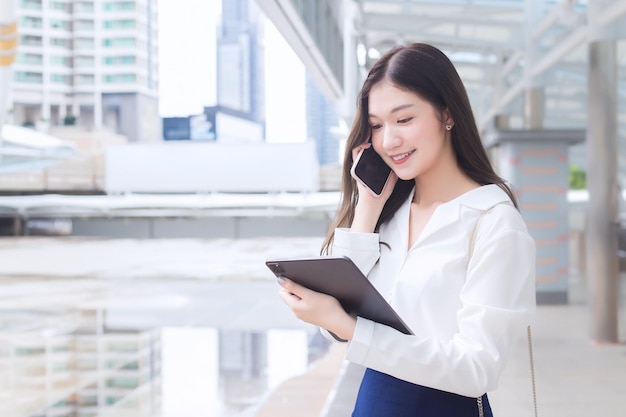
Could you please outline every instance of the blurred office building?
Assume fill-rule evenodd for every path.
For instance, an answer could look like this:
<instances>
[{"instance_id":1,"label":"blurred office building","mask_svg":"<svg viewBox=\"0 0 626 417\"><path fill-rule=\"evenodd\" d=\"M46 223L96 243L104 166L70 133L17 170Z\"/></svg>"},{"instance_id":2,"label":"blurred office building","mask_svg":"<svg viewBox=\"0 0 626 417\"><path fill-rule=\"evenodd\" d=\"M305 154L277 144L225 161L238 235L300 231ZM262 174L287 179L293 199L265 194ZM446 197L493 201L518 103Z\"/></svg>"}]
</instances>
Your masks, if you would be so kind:
<instances>
[{"instance_id":1,"label":"blurred office building","mask_svg":"<svg viewBox=\"0 0 626 417\"><path fill-rule=\"evenodd\" d=\"M217 141L223 143L241 143L260 142L264 141L264 125L249 119L248 115L243 112L217 105L204 107L204 113L182 117L163 117L163 136L166 141L188 140L197 141Z\"/></svg>"},{"instance_id":2,"label":"blurred office building","mask_svg":"<svg viewBox=\"0 0 626 417\"><path fill-rule=\"evenodd\" d=\"M219 365L220 385L223 402L234 409L244 410L255 405L268 389L266 372L268 365L267 334L263 332L246 332L227 330L219 330Z\"/></svg>"},{"instance_id":3,"label":"blurred office building","mask_svg":"<svg viewBox=\"0 0 626 417\"><path fill-rule=\"evenodd\" d=\"M340 119L335 104L326 98L307 73L306 82L306 99L307 137L311 140L315 140L318 159L320 166L339 165L339 131Z\"/></svg>"},{"instance_id":4,"label":"blurred office building","mask_svg":"<svg viewBox=\"0 0 626 417\"><path fill-rule=\"evenodd\" d=\"M4 392L20 392L17 397L4 398L0 406L0 415L46 416L67 417L76 416L93 417L107 413L140 417L151 417L161 409L161 335L159 329L118 330L108 328L104 323L102 310L85 310L78 312L67 312L43 317L19 315L4 317L4 325L19 324L21 331L0 334L0 389Z\"/></svg>"},{"instance_id":5,"label":"blurred office building","mask_svg":"<svg viewBox=\"0 0 626 417\"><path fill-rule=\"evenodd\" d=\"M222 0L222 16L221 23L218 28L217 41L217 104L222 107L238 111L246 115L249 120L264 124L265 119L264 64L264 50L262 42L264 37L263 15L254 0Z\"/></svg>"},{"instance_id":6,"label":"blurred office building","mask_svg":"<svg viewBox=\"0 0 626 417\"><path fill-rule=\"evenodd\" d=\"M130 141L154 141L162 136L160 120L158 113L157 0L111 1L100 0L67 2L62 1L25 0L18 2L18 16L19 36L11 94L12 110L10 123L27 126L35 126L45 131L50 126L77 125L92 129L104 128L125 136Z\"/></svg>"},{"instance_id":7,"label":"blurred office building","mask_svg":"<svg viewBox=\"0 0 626 417\"><path fill-rule=\"evenodd\" d=\"M217 105L205 107L203 113L184 117L169 117L163 119L163 136L165 140L177 140L212 141L236 143L264 141L265 134L264 49L263 45L264 29L264 17L254 0L223 0L221 20L217 28L216 55L216 89Z\"/></svg>"}]
</instances>

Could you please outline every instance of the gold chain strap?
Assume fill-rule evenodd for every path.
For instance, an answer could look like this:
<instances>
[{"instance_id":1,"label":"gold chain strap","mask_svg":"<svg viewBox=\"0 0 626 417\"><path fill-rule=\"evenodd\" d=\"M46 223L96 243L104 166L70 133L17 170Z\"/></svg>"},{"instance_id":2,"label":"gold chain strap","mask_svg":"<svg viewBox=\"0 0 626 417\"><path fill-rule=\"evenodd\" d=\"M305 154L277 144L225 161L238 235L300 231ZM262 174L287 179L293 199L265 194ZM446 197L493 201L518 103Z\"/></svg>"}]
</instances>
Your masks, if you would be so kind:
<instances>
[{"instance_id":1,"label":"gold chain strap","mask_svg":"<svg viewBox=\"0 0 626 417\"><path fill-rule=\"evenodd\" d=\"M479 413L479 417L484 417L484 413L482 399L482 395L481 397L477 397L477 402Z\"/></svg>"},{"instance_id":2,"label":"gold chain strap","mask_svg":"<svg viewBox=\"0 0 626 417\"><path fill-rule=\"evenodd\" d=\"M536 392L536 385L534 364L534 360L532 343L531 328L530 324L527 328L527 332L528 346L531 375L532 390L534 411L534 417L538 417L538 412Z\"/></svg>"}]
</instances>

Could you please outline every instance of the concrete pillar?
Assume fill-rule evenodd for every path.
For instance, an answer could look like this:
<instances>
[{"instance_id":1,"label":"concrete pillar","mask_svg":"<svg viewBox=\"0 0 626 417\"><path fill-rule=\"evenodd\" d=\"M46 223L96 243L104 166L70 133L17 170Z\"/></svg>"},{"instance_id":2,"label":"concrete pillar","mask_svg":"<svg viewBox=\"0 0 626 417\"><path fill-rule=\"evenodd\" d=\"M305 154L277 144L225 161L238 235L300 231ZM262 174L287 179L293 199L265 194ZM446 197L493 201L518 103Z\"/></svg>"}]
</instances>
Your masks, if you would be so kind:
<instances>
[{"instance_id":1,"label":"concrete pillar","mask_svg":"<svg viewBox=\"0 0 626 417\"><path fill-rule=\"evenodd\" d=\"M587 215L587 272L589 287L589 300L592 318L591 338L598 342L618 342L618 281L617 222L618 205L617 160L617 78L616 45L615 40L597 40L589 44L588 94L587 181L589 196Z\"/></svg>"},{"instance_id":2,"label":"concrete pillar","mask_svg":"<svg viewBox=\"0 0 626 417\"><path fill-rule=\"evenodd\" d=\"M524 38L525 42L524 55L524 73L525 85L523 106L523 114L524 128L527 130L539 130L543 128L544 110L544 96L541 76L537 77L532 72L533 64L537 61L540 51L538 46L532 36L533 29L538 21L542 20L543 8L542 1L524 1L525 19L525 25Z\"/></svg>"},{"instance_id":3,"label":"concrete pillar","mask_svg":"<svg viewBox=\"0 0 626 417\"><path fill-rule=\"evenodd\" d=\"M58 115L59 123L62 124L64 123L64 120L67 114L67 106L65 102L66 101L62 99L59 105L59 110Z\"/></svg>"},{"instance_id":4,"label":"concrete pillar","mask_svg":"<svg viewBox=\"0 0 626 417\"><path fill-rule=\"evenodd\" d=\"M569 223L567 193L568 187L568 145L584 142L585 132L578 130L545 130L541 129L525 130L515 129L495 131L485 136L486 147L498 147L497 173L511 182L517 194L520 210L527 224L529 232L535 240L537 248L536 276L537 282L537 304L567 304L569 297Z\"/></svg>"},{"instance_id":5,"label":"concrete pillar","mask_svg":"<svg viewBox=\"0 0 626 417\"><path fill-rule=\"evenodd\" d=\"M487 146L486 148L488 156L494 169L498 175L503 176L500 167L500 146ZM497 131L509 130L510 126L510 114L506 113L501 113L494 116L494 129Z\"/></svg>"},{"instance_id":6,"label":"concrete pillar","mask_svg":"<svg viewBox=\"0 0 626 417\"><path fill-rule=\"evenodd\" d=\"M103 123L103 115L102 100L102 96L99 91L94 94L93 118L94 127L97 129L101 128Z\"/></svg>"},{"instance_id":7,"label":"concrete pillar","mask_svg":"<svg viewBox=\"0 0 626 417\"><path fill-rule=\"evenodd\" d=\"M607 25L598 20L598 16L611 4L613 0L589 0L587 9L588 13L589 42L588 47L588 84L587 187L589 191L589 197L587 213L587 273L589 289L589 303L591 315L591 336L594 341L601 343L609 343L616 342L618 338L618 281L619 271L617 216L619 207L617 173L617 71L616 40L617 36L615 24Z\"/></svg>"},{"instance_id":8,"label":"concrete pillar","mask_svg":"<svg viewBox=\"0 0 626 417\"><path fill-rule=\"evenodd\" d=\"M49 87L44 87L48 90L43 91L43 100L40 107L40 119L49 122L51 117L51 104L50 100Z\"/></svg>"},{"instance_id":9,"label":"concrete pillar","mask_svg":"<svg viewBox=\"0 0 626 417\"><path fill-rule=\"evenodd\" d=\"M510 127L510 116L511 115L502 113L503 114L497 114L494 118L494 128L497 130L508 130Z\"/></svg>"},{"instance_id":10,"label":"concrete pillar","mask_svg":"<svg viewBox=\"0 0 626 417\"><path fill-rule=\"evenodd\" d=\"M14 218L13 229L13 235L16 236L22 236L23 234L23 229L24 221L21 217L17 216Z\"/></svg>"},{"instance_id":11,"label":"concrete pillar","mask_svg":"<svg viewBox=\"0 0 626 417\"><path fill-rule=\"evenodd\" d=\"M524 93L524 120L525 128L530 130L541 129L543 128L544 110L544 91L542 87L533 87L525 89Z\"/></svg>"},{"instance_id":12,"label":"concrete pillar","mask_svg":"<svg viewBox=\"0 0 626 417\"><path fill-rule=\"evenodd\" d=\"M40 107L40 111L39 116L35 121L37 130L44 132L48 132L51 125L51 106L48 93L49 87L45 87L43 95L44 99Z\"/></svg>"},{"instance_id":13,"label":"concrete pillar","mask_svg":"<svg viewBox=\"0 0 626 417\"><path fill-rule=\"evenodd\" d=\"M75 117L77 119L77 123L80 116L80 105L75 97L72 102L71 109L71 115Z\"/></svg>"}]
</instances>

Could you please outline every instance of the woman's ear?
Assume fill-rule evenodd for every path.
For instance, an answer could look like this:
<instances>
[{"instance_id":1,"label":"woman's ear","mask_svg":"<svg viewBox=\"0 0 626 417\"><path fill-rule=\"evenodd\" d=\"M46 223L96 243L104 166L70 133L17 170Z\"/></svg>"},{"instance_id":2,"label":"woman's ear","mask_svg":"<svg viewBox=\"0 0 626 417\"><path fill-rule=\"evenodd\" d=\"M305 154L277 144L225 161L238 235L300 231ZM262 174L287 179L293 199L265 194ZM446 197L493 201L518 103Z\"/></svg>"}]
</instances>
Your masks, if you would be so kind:
<instances>
[{"instance_id":1,"label":"woman's ear","mask_svg":"<svg viewBox=\"0 0 626 417\"><path fill-rule=\"evenodd\" d=\"M447 107L442 113L442 120L444 124L445 125L449 125L454 126L454 120L451 115Z\"/></svg>"}]
</instances>

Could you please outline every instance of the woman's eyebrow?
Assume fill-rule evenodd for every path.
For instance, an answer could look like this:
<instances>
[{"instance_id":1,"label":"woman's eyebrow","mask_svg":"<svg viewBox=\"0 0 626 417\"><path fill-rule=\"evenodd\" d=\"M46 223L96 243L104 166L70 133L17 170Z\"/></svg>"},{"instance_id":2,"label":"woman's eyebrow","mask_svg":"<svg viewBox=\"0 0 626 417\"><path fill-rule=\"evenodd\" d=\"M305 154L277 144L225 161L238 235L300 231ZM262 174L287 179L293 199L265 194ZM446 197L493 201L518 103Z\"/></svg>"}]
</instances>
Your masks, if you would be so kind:
<instances>
[{"instance_id":1,"label":"woman's eyebrow","mask_svg":"<svg viewBox=\"0 0 626 417\"><path fill-rule=\"evenodd\" d=\"M394 113L398 111L402 110L406 108L412 107L415 105L413 104L405 104L394 107L391 111L391 113Z\"/></svg>"},{"instance_id":2,"label":"woman's eyebrow","mask_svg":"<svg viewBox=\"0 0 626 417\"><path fill-rule=\"evenodd\" d=\"M413 105L415 104L406 103L408 104L404 104L394 107L390 112L390 113L394 113L407 108L415 106ZM368 117L372 118L373 117L378 117L375 115L370 113L369 115L368 113Z\"/></svg>"}]
</instances>

